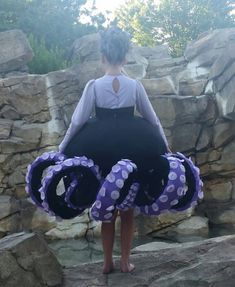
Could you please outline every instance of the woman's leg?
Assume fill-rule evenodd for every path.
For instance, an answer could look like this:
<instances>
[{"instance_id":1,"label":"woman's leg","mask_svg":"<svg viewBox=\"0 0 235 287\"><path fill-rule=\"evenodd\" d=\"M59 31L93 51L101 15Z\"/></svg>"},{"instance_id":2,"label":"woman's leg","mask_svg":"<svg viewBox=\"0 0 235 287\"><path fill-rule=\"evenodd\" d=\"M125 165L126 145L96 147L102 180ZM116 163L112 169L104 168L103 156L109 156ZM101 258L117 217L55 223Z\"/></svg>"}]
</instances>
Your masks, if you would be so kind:
<instances>
[{"instance_id":1,"label":"woman's leg","mask_svg":"<svg viewBox=\"0 0 235 287\"><path fill-rule=\"evenodd\" d=\"M129 259L130 255L130 251L131 249L134 231L134 218L133 209L131 209L127 211L120 211L121 223L121 263L120 267L122 272L130 272L134 269L134 265L130 263Z\"/></svg>"},{"instance_id":2,"label":"woman's leg","mask_svg":"<svg viewBox=\"0 0 235 287\"><path fill-rule=\"evenodd\" d=\"M102 222L101 229L102 240L104 255L104 261L103 270L103 274L106 274L112 272L114 268L112 253L113 253L113 249L115 234L115 223L117 214L116 213L112 221L113 222Z\"/></svg>"}]
</instances>

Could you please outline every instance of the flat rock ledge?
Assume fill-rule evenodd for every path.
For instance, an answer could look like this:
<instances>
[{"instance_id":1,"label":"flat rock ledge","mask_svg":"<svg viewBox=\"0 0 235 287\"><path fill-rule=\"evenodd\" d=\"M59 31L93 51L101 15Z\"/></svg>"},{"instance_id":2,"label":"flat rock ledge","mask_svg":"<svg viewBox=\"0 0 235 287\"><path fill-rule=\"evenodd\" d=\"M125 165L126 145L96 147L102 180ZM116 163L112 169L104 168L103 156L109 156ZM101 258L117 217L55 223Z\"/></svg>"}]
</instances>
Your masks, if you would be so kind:
<instances>
[{"instance_id":1,"label":"flat rock ledge","mask_svg":"<svg viewBox=\"0 0 235 287\"><path fill-rule=\"evenodd\" d=\"M61 286L62 282L62 268L54 255L50 250L45 241L39 236L33 233L25 233L18 233L7 236L0 240L0 286L5 287L49 287Z\"/></svg>"},{"instance_id":2,"label":"flat rock ledge","mask_svg":"<svg viewBox=\"0 0 235 287\"><path fill-rule=\"evenodd\" d=\"M198 287L235 287L235 235L229 235L201 241L178 244L170 244L155 242L144 245L133 250L131 261L135 264L136 267L134 272L130 274L124 274L119 271L119 264L118 260L115 261L116 265L116 269L112 274L106 275L101 275L102 262L80 265L64 269L64 282L63 287L86 287L90 286L95 287L115 286L122 287Z\"/></svg>"}]
</instances>

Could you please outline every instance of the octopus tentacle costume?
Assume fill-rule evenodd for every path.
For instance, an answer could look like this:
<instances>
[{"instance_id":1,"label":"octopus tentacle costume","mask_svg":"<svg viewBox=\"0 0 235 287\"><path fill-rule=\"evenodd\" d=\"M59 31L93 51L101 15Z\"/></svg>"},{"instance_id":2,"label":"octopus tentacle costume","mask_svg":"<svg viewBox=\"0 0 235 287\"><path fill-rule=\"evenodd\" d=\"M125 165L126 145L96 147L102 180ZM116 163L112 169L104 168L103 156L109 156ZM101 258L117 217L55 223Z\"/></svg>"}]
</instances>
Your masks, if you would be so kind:
<instances>
[{"instance_id":1,"label":"octopus tentacle costume","mask_svg":"<svg viewBox=\"0 0 235 287\"><path fill-rule=\"evenodd\" d=\"M166 145L159 131L144 119L140 117L134 116L134 107L110 109L96 107L96 117L88 120L81 130L73 136L63 152L46 152L29 165L26 177L26 189L35 204L46 212L64 219L68 219L78 216L87 208L91 208L92 217L96 220L111 221L116 210L127 210L134 207L138 212L151 216L159 215L167 210L174 212L187 209L196 205L198 200L203 197L202 187L203 183L200 178L199 170L190 159L180 153L172 154L167 153ZM64 184L64 190L61 194L57 192L57 187L62 179Z\"/></svg>"}]
</instances>

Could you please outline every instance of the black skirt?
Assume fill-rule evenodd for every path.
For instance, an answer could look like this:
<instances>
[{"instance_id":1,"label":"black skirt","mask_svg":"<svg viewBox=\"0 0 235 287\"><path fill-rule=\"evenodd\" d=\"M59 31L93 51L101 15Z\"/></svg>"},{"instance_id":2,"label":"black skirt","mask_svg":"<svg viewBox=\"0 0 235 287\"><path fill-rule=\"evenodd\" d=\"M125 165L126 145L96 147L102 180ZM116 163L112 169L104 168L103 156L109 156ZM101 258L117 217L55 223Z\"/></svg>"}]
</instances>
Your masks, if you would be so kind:
<instances>
[{"instance_id":1,"label":"black skirt","mask_svg":"<svg viewBox=\"0 0 235 287\"><path fill-rule=\"evenodd\" d=\"M167 151L165 143L160 133L158 128L142 118L134 115L134 107L129 107L125 108L113 109L100 108L96 108L96 116L90 119L77 134L73 137L64 150L64 154L69 157L78 156L85 156L93 160L99 167L102 173L102 176L106 176L110 171L114 164L121 159L129 159L137 165L139 172L145 172L156 166L156 162L160 155L164 154Z\"/></svg>"}]
</instances>

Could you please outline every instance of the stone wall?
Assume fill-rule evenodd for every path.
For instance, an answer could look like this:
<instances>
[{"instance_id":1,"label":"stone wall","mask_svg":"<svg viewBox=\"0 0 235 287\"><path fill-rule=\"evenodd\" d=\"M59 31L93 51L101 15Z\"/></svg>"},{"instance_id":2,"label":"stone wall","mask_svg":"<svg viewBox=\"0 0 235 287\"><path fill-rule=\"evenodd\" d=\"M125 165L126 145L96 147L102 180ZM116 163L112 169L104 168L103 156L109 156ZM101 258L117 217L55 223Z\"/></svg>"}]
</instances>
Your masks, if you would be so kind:
<instances>
[{"instance_id":1,"label":"stone wall","mask_svg":"<svg viewBox=\"0 0 235 287\"><path fill-rule=\"evenodd\" d=\"M141 80L146 89L156 112L160 118L173 151L180 151L192 157L201 170L205 185L205 198L198 211L204 216L208 217L210 223L219 224L235 224L235 121L235 100L233 87L235 86L235 56L233 52L235 47L235 29L224 29L211 32L203 35L197 40L188 44L183 57L171 59L167 46L150 47L134 47L128 56L128 61L124 68L124 72L130 76ZM78 57L80 62L69 69L53 72L46 75L31 75L26 73L27 62L31 59L31 49L26 39L20 31L0 32L0 41L4 41L4 36L8 39L10 55L7 55L0 47L0 62L4 64L4 72L0 72L2 76L0 80L0 236L25 229L41 230L51 237L58 237L83 236L89 229L99 233L99 227L89 219L88 215L65 222L59 223L34 207L24 191L24 178L27 165L46 150L56 150L69 123L71 115L87 81L102 75L99 58L97 51L98 43L97 35L89 35L77 40L74 44L71 55L76 64ZM146 231L138 228L144 224L137 224L138 233L148 233L171 224L188 216L192 213L187 212L176 216L164 215L151 221ZM16 46L23 47L20 52L12 47Z\"/></svg>"}]
</instances>

